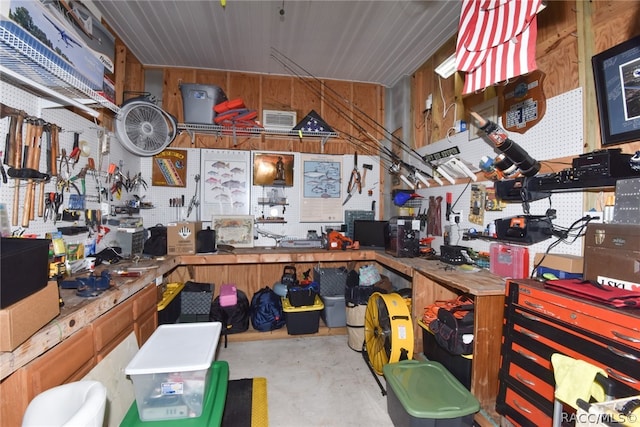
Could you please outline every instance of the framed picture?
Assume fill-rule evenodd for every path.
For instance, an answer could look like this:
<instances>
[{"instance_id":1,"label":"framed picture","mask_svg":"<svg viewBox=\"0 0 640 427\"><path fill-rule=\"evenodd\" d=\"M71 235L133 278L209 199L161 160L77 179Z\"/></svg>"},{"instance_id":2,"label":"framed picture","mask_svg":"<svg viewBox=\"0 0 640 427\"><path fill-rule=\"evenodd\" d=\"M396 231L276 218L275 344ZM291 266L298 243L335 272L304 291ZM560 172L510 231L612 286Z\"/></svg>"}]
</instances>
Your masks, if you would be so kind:
<instances>
[{"instance_id":1,"label":"framed picture","mask_svg":"<svg viewBox=\"0 0 640 427\"><path fill-rule=\"evenodd\" d=\"M250 215L239 215L235 216L212 216L212 227L215 231L216 235L216 244L224 244L233 246L237 248L249 248L253 247L254 236L253 235L254 217Z\"/></svg>"},{"instance_id":2,"label":"framed picture","mask_svg":"<svg viewBox=\"0 0 640 427\"><path fill-rule=\"evenodd\" d=\"M253 185L258 186L272 186L289 187L293 186L294 155L290 154L276 153L255 153L253 161Z\"/></svg>"},{"instance_id":3,"label":"framed picture","mask_svg":"<svg viewBox=\"0 0 640 427\"><path fill-rule=\"evenodd\" d=\"M592 61L601 132L602 146L640 140L640 36L637 36L592 57Z\"/></svg>"}]
</instances>

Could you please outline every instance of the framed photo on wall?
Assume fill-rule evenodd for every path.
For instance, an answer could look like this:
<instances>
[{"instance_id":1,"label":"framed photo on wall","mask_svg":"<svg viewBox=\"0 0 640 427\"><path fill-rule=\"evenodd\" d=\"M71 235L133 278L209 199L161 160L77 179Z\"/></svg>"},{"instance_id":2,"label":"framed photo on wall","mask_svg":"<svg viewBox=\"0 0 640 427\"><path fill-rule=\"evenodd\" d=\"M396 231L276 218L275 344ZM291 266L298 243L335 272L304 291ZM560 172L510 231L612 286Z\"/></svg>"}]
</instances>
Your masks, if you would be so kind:
<instances>
[{"instance_id":1,"label":"framed photo on wall","mask_svg":"<svg viewBox=\"0 0 640 427\"><path fill-rule=\"evenodd\" d=\"M600 122L602 145L620 144L640 140L640 35L598 54L592 57L592 62Z\"/></svg>"}]
</instances>

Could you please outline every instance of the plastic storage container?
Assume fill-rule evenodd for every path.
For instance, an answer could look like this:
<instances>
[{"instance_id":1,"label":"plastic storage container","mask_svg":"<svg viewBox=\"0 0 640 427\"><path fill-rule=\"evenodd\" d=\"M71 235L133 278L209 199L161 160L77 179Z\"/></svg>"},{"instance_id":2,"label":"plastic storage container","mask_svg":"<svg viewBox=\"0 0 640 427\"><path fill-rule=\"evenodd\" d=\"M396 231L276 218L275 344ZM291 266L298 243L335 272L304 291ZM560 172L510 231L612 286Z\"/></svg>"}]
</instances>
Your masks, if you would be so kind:
<instances>
[{"instance_id":1,"label":"plastic storage container","mask_svg":"<svg viewBox=\"0 0 640 427\"><path fill-rule=\"evenodd\" d=\"M478 411L480 407L479 403L471 393L438 362L428 361L405 360L400 362L384 365L383 370L384 376L387 382L387 406L388 412L395 426L426 427L450 427L473 426L473 414Z\"/></svg>"},{"instance_id":2,"label":"plastic storage container","mask_svg":"<svg viewBox=\"0 0 640 427\"><path fill-rule=\"evenodd\" d=\"M321 297L324 307L321 313L321 317L326 326L331 328L344 327L346 326L346 312L345 295L340 296L327 296Z\"/></svg>"},{"instance_id":3,"label":"plastic storage container","mask_svg":"<svg viewBox=\"0 0 640 427\"><path fill-rule=\"evenodd\" d=\"M490 269L491 273L504 277L516 279L529 277L529 256L528 249L524 247L498 243L490 243Z\"/></svg>"},{"instance_id":4,"label":"plastic storage container","mask_svg":"<svg viewBox=\"0 0 640 427\"><path fill-rule=\"evenodd\" d=\"M320 315L324 305L319 295L316 295L314 305L296 307L292 306L288 298L283 298L283 310L286 314L286 326L289 335L312 334L318 332Z\"/></svg>"},{"instance_id":5,"label":"plastic storage container","mask_svg":"<svg viewBox=\"0 0 640 427\"><path fill-rule=\"evenodd\" d=\"M226 401L229 373L228 361L215 361L212 365L209 371L209 382L202 414L201 417L161 422L158 424L165 425L169 424L173 427L186 427L217 426L221 425L223 415ZM149 426L148 422L142 421L139 416L136 401L131 406L120 424L121 427L140 427Z\"/></svg>"},{"instance_id":6,"label":"plastic storage container","mask_svg":"<svg viewBox=\"0 0 640 427\"><path fill-rule=\"evenodd\" d=\"M158 317L158 325L176 323L176 322L180 316L181 308L182 291L185 285L181 283L168 283L165 290L161 301L157 303Z\"/></svg>"},{"instance_id":7,"label":"plastic storage container","mask_svg":"<svg viewBox=\"0 0 640 427\"><path fill-rule=\"evenodd\" d=\"M215 113L213 107L218 104L227 100L225 93L219 86L189 83L180 85L180 89L183 103L184 123L189 123L213 124Z\"/></svg>"},{"instance_id":8,"label":"plastic storage container","mask_svg":"<svg viewBox=\"0 0 640 427\"><path fill-rule=\"evenodd\" d=\"M126 367L125 372L133 381L138 412L141 420L145 421L168 420L199 417L202 413L210 376L209 372L214 358L221 331L221 322L202 322L196 323L165 325L159 326L149 339L140 349Z\"/></svg>"}]
</instances>

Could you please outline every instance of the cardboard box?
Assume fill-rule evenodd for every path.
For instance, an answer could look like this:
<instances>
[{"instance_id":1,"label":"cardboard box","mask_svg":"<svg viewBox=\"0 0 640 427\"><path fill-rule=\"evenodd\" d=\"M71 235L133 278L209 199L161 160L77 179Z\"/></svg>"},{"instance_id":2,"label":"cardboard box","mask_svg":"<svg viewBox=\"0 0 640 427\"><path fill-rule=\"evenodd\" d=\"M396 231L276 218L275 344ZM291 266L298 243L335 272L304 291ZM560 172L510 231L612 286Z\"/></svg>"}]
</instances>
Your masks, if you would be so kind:
<instances>
[{"instance_id":1,"label":"cardboard box","mask_svg":"<svg viewBox=\"0 0 640 427\"><path fill-rule=\"evenodd\" d=\"M547 254L545 257L543 253L536 253L534 260L534 265L538 265L544 256L544 260L540 266L555 270L563 271L567 273L572 273L581 274L583 271L583 266L584 262L583 257L574 255L560 254Z\"/></svg>"},{"instance_id":2,"label":"cardboard box","mask_svg":"<svg viewBox=\"0 0 640 427\"><path fill-rule=\"evenodd\" d=\"M58 287L56 281L50 281L45 288L0 311L0 351L12 351L25 341L60 313Z\"/></svg>"},{"instance_id":3,"label":"cardboard box","mask_svg":"<svg viewBox=\"0 0 640 427\"><path fill-rule=\"evenodd\" d=\"M196 253L196 233L202 229L202 222L175 222L167 224L167 255L187 255Z\"/></svg>"}]
</instances>

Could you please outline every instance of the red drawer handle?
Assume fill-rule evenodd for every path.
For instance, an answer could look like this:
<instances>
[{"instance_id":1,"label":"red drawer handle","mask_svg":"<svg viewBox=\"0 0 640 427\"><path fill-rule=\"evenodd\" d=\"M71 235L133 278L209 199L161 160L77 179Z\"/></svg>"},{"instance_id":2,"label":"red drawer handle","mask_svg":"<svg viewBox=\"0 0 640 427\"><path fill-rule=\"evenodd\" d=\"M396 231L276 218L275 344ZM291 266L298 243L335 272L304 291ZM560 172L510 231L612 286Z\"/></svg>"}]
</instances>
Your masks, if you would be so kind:
<instances>
[{"instance_id":1,"label":"red drawer handle","mask_svg":"<svg viewBox=\"0 0 640 427\"><path fill-rule=\"evenodd\" d=\"M516 407L525 412L528 414L532 414L532 411L529 409L524 407L519 404L518 403L516 399L513 399L513 403Z\"/></svg>"},{"instance_id":2,"label":"red drawer handle","mask_svg":"<svg viewBox=\"0 0 640 427\"><path fill-rule=\"evenodd\" d=\"M618 338L631 342L636 343L640 343L640 339L635 338L627 335L625 335L614 330L611 330L612 334Z\"/></svg>"},{"instance_id":3,"label":"red drawer handle","mask_svg":"<svg viewBox=\"0 0 640 427\"><path fill-rule=\"evenodd\" d=\"M633 360L640 360L640 358L634 355L629 353L623 352L611 346L607 346L607 349L613 353L619 356Z\"/></svg>"}]
</instances>

